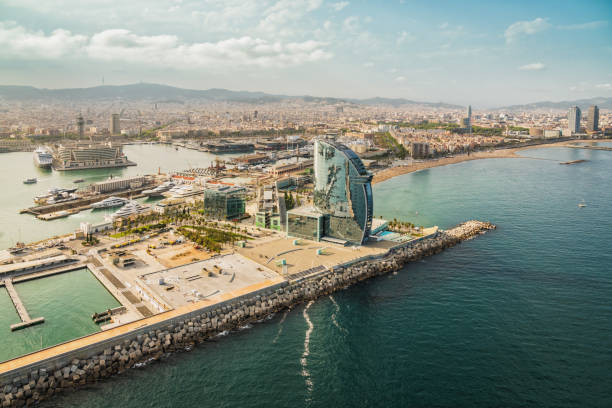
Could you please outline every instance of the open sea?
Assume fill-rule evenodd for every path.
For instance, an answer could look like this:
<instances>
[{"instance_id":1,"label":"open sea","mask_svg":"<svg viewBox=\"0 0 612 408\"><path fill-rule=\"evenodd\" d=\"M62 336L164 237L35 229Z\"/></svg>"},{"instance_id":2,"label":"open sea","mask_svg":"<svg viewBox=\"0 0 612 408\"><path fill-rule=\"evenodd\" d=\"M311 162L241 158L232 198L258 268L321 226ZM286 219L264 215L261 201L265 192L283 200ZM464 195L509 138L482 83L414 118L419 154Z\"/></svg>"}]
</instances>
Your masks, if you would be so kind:
<instances>
[{"instance_id":1,"label":"open sea","mask_svg":"<svg viewBox=\"0 0 612 408\"><path fill-rule=\"evenodd\" d=\"M523 159L498 159L478 160L429 169L391 179L374 187L375 215L445 228L470 219L488 220L498 225L498 229L402 269L396 274L375 278L252 326L155 363L45 403L49 407L529 407L612 407L612 152L557 148L522 151ZM559 162L586 158L584 163L560 166Z\"/></svg>"}]
</instances>

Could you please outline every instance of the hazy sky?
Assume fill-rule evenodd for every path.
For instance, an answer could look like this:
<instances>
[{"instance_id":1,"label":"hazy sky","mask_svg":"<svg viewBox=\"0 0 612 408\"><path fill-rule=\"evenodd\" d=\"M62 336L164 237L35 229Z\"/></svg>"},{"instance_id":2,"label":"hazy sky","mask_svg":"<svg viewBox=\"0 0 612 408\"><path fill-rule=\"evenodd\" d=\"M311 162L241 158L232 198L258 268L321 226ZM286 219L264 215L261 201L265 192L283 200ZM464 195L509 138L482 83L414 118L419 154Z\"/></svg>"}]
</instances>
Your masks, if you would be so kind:
<instances>
[{"instance_id":1,"label":"hazy sky","mask_svg":"<svg viewBox=\"0 0 612 408\"><path fill-rule=\"evenodd\" d=\"M124 84L144 81L197 89L220 88L300 95L347 97L383 96L476 105L481 107L549 100L576 99L595 96L612 96L612 1L533 1L458 1L234 0L0 0L0 84L17 84L52 88L96 86L102 84Z\"/></svg>"}]
</instances>

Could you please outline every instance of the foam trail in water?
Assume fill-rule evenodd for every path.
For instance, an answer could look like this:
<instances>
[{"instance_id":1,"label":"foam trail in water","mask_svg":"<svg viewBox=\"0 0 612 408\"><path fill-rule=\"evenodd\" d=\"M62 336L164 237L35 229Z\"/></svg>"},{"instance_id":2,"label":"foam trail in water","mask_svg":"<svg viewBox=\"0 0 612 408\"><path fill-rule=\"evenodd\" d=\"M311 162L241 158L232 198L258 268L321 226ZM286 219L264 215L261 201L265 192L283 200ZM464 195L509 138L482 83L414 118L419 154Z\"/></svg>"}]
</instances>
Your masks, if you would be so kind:
<instances>
[{"instance_id":1,"label":"foam trail in water","mask_svg":"<svg viewBox=\"0 0 612 408\"><path fill-rule=\"evenodd\" d=\"M333 324L341 331L347 334L347 330L341 326L339 324L337 320L336 316L340 309L338 304L335 300L331 294L329 297L335 307L335 311L336 312L332 313L331 319Z\"/></svg>"},{"instance_id":2,"label":"foam trail in water","mask_svg":"<svg viewBox=\"0 0 612 408\"><path fill-rule=\"evenodd\" d=\"M283 330L283 324L289 312L290 311L286 311L282 317L280 322L279 323L279 329L272 343L275 344L278 340Z\"/></svg>"},{"instance_id":3,"label":"foam trail in water","mask_svg":"<svg viewBox=\"0 0 612 408\"><path fill-rule=\"evenodd\" d=\"M309 347L310 337L314 327L311 321L307 312L310 307L313 303L311 300L306 306L303 312L303 315L307 323L308 327L305 336L304 347L304 351L302 357L300 361L302 366L302 375L305 379L306 384L307 388L309 394L312 393L313 385L309 372L307 368L307 358L309 355Z\"/></svg>"}]
</instances>

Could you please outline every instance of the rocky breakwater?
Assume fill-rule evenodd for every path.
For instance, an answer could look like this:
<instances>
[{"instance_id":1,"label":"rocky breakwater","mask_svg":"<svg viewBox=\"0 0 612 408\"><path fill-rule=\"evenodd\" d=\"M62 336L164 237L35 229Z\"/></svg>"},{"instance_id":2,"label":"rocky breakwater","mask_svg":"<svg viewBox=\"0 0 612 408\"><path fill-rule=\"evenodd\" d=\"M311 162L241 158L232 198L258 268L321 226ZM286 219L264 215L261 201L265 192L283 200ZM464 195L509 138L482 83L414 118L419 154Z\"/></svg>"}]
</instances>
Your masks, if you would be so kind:
<instances>
[{"instance_id":1,"label":"rocky breakwater","mask_svg":"<svg viewBox=\"0 0 612 408\"><path fill-rule=\"evenodd\" d=\"M240 327L250 322L259 321L274 313L337 291L360 281L400 269L407 263L439 252L460 242L495 228L493 224L477 221L469 221L449 230L437 232L434 236L393 248L382 257L358 261L352 264L330 269L302 281L285 283L249 296L206 307L187 315L150 326L143 330L119 337L104 349L89 348L85 350L76 350L62 360L44 360L27 367L0 374L0 406L5 407L28 406L62 392L72 391L133 368L140 367L177 351L189 351L195 345L220 334Z\"/></svg>"}]
</instances>

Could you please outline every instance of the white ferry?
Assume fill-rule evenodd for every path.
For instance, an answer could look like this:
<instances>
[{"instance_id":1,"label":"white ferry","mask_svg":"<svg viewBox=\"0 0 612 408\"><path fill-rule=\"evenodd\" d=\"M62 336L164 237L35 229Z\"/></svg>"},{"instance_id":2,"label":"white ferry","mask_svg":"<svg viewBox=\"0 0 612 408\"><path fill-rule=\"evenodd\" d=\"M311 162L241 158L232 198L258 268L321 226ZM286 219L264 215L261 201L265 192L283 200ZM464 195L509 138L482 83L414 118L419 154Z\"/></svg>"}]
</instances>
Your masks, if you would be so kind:
<instances>
[{"instance_id":1,"label":"white ferry","mask_svg":"<svg viewBox=\"0 0 612 408\"><path fill-rule=\"evenodd\" d=\"M33 157L34 162L37 167L44 168L51 168L53 160L53 156L46 148L42 147L38 147L34 152Z\"/></svg>"},{"instance_id":2,"label":"white ferry","mask_svg":"<svg viewBox=\"0 0 612 408\"><path fill-rule=\"evenodd\" d=\"M119 197L110 197L100 201L93 204L92 203L92 208L95 209L99 209L117 207L125 205L129 200Z\"/></svg>"}]
</instances>

